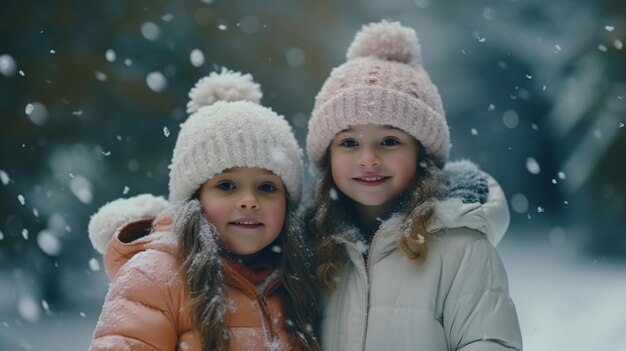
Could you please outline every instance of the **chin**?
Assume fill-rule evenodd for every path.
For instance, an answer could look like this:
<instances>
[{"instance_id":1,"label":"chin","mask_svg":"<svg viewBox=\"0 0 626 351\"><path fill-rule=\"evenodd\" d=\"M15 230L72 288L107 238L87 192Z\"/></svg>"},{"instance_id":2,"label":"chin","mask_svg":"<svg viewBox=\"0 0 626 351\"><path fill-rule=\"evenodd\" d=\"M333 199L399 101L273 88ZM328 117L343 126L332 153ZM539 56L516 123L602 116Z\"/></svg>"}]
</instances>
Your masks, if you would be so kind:
<instances>
[{"instance_id":1,"label":"chin","mask_svg":"<svg viewBox=\"0 0 626 351\"><path fill-rule=\"evenodd\" d=\"M385 201L381 201L381 199L362 199L362 201L356 201L363 206L365 206L376 207L385 205L386 203Z\"/></svg>"}]
</instances>

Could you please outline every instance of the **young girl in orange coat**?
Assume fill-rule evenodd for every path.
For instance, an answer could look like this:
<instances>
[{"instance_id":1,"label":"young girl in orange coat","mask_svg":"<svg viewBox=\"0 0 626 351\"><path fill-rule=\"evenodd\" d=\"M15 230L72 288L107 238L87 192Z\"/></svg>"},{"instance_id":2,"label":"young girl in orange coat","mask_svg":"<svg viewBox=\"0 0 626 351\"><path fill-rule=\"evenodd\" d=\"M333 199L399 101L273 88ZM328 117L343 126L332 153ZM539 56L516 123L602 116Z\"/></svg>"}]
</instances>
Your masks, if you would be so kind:
<instances>
[{"instance_id":1,"label":"young girl in orange coat","mask_svg":"<svg viewBox=\"0 0 626 351\"><path fill-rule=\"evenodd\" d=\"M120 199L106 205L90 220L89 231L93 246L104 255L105 265L111 284L92 341L90 350L311 350L320 349L313 332L315 304L313 279L308 272L309 253L302 241L302 227L294 212L301 194L302 152L290 127L283 117L260 105L261 91L251 76L224 70L199 81L191 91L188 112L193 113L182 126L175 146L170 170L169 201L146 194L129 199Z\"/></svg>"}]
</instances>

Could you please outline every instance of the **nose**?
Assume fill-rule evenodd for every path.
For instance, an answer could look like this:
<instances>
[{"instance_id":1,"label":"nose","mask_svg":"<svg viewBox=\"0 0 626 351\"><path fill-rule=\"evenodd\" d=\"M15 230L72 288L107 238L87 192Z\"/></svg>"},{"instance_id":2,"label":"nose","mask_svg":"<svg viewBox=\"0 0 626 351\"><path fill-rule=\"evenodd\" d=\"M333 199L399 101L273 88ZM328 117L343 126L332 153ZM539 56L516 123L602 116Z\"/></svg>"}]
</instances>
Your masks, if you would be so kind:
<instances>
[{"instance_id":1,"label":"nose","mask_svg":"<svg viewBox=\"0 0 626 351\"><path fill-rule=\"evenodd\" d=\"M376 168L381 166L381 159L377 152L372 148L364 147L362 152L358 160L358 164L360 168Z\"/></svg>"},{"instance_id":2,"label":"nose","mask_svg":"<svg viewBox=\"0 0 626 351\"><path fill-rule=\"evenodd\" d=\"M250 192L246 192L242 194L241 198L238 199L236 207L241 210L248 209L258 209L259 205L257 200L255 196Z\"/></svg>"}]
</instances>

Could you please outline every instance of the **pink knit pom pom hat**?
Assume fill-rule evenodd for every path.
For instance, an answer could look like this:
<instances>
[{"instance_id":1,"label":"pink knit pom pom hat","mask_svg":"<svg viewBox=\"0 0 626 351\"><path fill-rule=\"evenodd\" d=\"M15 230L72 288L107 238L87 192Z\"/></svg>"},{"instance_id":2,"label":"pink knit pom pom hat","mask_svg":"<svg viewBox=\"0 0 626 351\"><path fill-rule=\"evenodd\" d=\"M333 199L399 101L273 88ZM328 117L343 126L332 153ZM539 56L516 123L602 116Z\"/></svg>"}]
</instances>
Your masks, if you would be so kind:
<instances>
[{"instance_id":1,"label":"pink knit pom pom hat","mask_svg":"<svg viewBox=\"0 0 626 351\"><path fill-rule=\"evenodd\" d=\"M170 169L169 190L169 200L173 204L189 199L203 183L225 170L235 167L263 168L271 171L282 179L293 205L297 205L300 199L303 168L302 163L302 150L298 144L291 127L284 117L259 104L262 94L260 86L254 82L250 74L244 74L223 69L199 80L189 93L190 100L187 106L187 112L192 114L181 126L173 153Z\"/></svg>"},{"instance_id":2,"label":"pink knit pom pom hat","mask_svg":"<svg viewBox=\"0 0 626 351\"><path fill-rule=\"evenodd\" d=\"M347 62L332 71L316 98L314 109L308 125L307 151L314 164L319 167L329 145L336 134L355 125L368 124L389 125L409 133L423 145L427 153L442 167L448 157L450 147L449 132L441 99L437 89L421 65L421 50L415 31L396 22L389 22L383 21L366 25L357 33L347 52Z\"/></svg>"}]
</instances>

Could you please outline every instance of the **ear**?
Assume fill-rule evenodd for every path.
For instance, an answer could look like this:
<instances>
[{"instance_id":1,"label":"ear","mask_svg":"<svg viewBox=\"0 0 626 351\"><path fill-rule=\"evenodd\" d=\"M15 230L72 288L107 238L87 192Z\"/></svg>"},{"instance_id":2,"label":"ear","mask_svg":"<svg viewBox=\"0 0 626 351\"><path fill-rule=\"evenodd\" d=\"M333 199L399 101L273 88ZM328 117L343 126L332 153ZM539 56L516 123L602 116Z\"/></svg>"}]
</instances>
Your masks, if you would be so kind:
<instances>
[{"instance_id":1,"label":"ear","mask_svg":"<svg viewBox=\"0 0 626 351\"><path fill-rule=\"evenodd\" d=\"M156 217L159 213L170 206L169 202L161 196L157 197L150 194L142 194L129 198L121 198L108 203L101 207L90 219L88 227L89 237L93 246L99 253L104 254L110 241L117 230L126 224L136 220Z\"/></svg>"}]
</instances>

